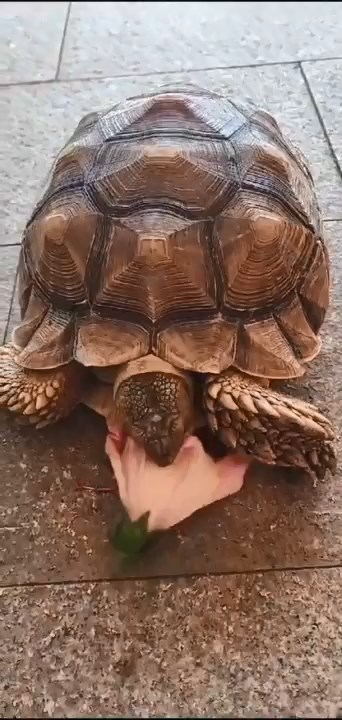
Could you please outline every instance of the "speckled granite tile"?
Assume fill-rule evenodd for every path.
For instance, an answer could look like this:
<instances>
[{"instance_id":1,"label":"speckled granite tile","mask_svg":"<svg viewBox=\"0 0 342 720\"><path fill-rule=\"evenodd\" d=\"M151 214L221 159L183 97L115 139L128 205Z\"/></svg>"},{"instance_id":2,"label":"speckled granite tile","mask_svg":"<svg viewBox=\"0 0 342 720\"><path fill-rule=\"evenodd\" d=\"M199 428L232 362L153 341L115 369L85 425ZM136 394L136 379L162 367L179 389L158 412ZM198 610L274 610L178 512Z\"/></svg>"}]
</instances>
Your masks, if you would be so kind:
<instances>
[{"instance_id":1,"label":"speckled granite tile","mask_svg":"<svg viewBox=\"0 0 342 720\"><path fill-rule=\"evenodd\" d=\"M74 586L42 587L3 590L0 599L2 653L0 659L1 679L1 717L10 717L229 717L254 718L318 717L335 718L341 706L342 680L341 569L316 572L276 573L157 582L153 581Z\"/></svg>"},{"instance_id":2,"label":"speckled granite tile","mask_svg":"<svg viewBox=\"0 0 342 720\"><path fill-rule=\"evenodd\" d=\"M334 287L333 304L323 332L324 345L321 356L314 362L302 383L288 385L289 391L314 402L331 417L337 429L340 470L335 478L330 478L314 487L311 480L298 476L295 483L279 469L254 468L240 493L201 511L161 537L143 556L127 564L112 548L107 535L121 512L117 496L106 493L96 497L87 491L83 493L77 492L77 483L88 486L113 488L112 475L104 455L105 423L89 411L81 409L64 422L42 431L19 428L5 414L0 414L1 449L0 454L0 521L2 540L0 551L0 585L21 582L151 576L234 571L333 564L342 561L342 497L341 474L342 439L341 398L341 329L342 297L339 290L342 280L342 262L339 250L342 240L342 222L326 223L326 236L332 254Z\"/></svg>"},{"instance_id":3,"label":"speckled granite tile","mask_svg":"<svg viewBox=\"0 0 342 720\"><path fill-rule=\"evenodd\" d=\"M3 231L0 242L16 242L20 240L20 234L35 201L39 197L41 185L48 172L52 159L72 131L82 115L91 110L107 106L126 96L149 90L165 82L180 81L190 81L230 93L237 98L251 98L273 112L283 127L308 156L315 179L320 200L325 217L330 218L342 217L342 196L340 180L320 128L319 123L309 98L299 70L291 66L227 71L213 71L173 76L169 75L111 81L72 82L39 86L13 87L0 90L0 112L2 119L0 134L0 174L6 180L0 184L0 221Z\"/></svg>"},{"instance_id":4,"label":"speckled granite tile","mask_svg":"<svg viewBox=\"0 0 342 720\"><path fill-rule=\"evenodd\" d=\"M282 2L195 2L119 2L115 3L99 2L73 2L67 33L61 72L63 77L76 77L126 74L138 72L175 71L223 66L286 61L337 56L341 52L340 29L342 18L342 5L335 2Z\"/></svg>"},{"instance_id":5,"label":"speckled granite tile","mask_svg":"<svg viewBox=\"0 0 342 720\"><path fill-rule=\"evenodd\" d=\"M68 2L0 2L0 84L54 79L56 73L68 6Z\"/></svg>"},{"instance_id":6,"label":"speckled granite tile","mask_svg":"<svg viewBox=\"0 0 342 720\"><path fill-rule=\"evenodd\" d=\"M341 82L342 72L342 60L336 60L314 63L304 63L303 67L319 109L341 168L342 168L342 86Z\"/></svg>"},{"instance_id":7,"label":"speckled granite tile","mask_svg":"<svg viewBox=\"0 0 342 720\"><path fill-rule=\"evenodd\" d=\"M13 293L17 265L19 254L19 250L18 246L13 246L9 247L0 247L0 344L2 343L4 338L9 314L11 301Z\"/></svg>"}]
</instances>

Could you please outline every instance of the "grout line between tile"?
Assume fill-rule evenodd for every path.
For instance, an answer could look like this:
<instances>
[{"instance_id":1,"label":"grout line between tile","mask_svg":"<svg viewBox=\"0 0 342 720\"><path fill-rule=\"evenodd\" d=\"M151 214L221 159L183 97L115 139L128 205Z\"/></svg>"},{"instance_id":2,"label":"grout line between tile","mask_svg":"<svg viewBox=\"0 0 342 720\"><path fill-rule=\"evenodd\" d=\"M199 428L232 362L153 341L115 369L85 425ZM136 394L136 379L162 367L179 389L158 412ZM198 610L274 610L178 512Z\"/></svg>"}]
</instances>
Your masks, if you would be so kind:
<instances>
[{"instance_id":1,"label":"grout line between tile","mask_svg":"<svg viewBox=\"0 0 342 720\"><path fill-rule=\"evenodd\" d=\"M107 81L121 79L126 79L140 77L151 77L167 75L180 75L178 74L190 75L194 73L222 70L249 69L278 66L284 65L298 67L298 61L292 61L259 63L242 65L214 66L197 68L193 68L186 70L159 70L144 72L134 72L118 74L81 76L73 77L58 77L41 80L22 81L18 81L6 83L0 83L0 89L11 87L39 85L47 85L55 83L93 82L96 81Z\"/></svg>"},{"instance_id":2,"label":"grout line between tile","mask_svg":"<svg viewBox=\"0 0 342 720\"><path fill-rule=\"evenodd\" d=\"M60 69L70 11L71 7L71 3L69 3L67 14L55 78L40 80L8 82L9 83L0 83L0 89L19 86L43 85L57 83L104 81L142 77L150 77L168 75L178 75L180 74L189 75L203 72L244 69L261 69L265 67L289 66L298 67L302 64L335 61L342 60L342 56L334 56L326 58L310 58L302 60L297 59L281 61L269 61L258 63L223 65L199 67L184 70L180 69L174 70L159 70L144 72L136 72L105 75L95 75L72 77L60 77Z\"/></svg>"},{"instance_id":3,"label":"grout line between tile","mask_svg":"<svg viewBox=\"0 0 342 720\"><path fill-rule=\"evenodd\" d=\"M72 6L71 0L68 4L62 36L57 65L54 81L58 81L61 66L64 48L66 36L68 25L71 9L71 4Z\"/></svg>"},{"instance_id":4,"label":"grout line between tile","mask_svg":"<svg viewBox=\"0 0 342 720\"><path fill-rule=\"evenodd\" d=\"M10 243L6 243L0 244L0 252L3 248L7 248L20 247L21 243L22 242L13 242L15 243L8 242Z\"/></svg>"},{"instance_id":5,"label":"grout line between tile","mask_svg":"<svg viewBox=\"0 0 342 720\"><path fill-rule=\"evenodd\" d=\"M176 574L154 575L153 574L144 576L138 575L130 575L118 577L107 577L92 579L83 579L73 580L69 579L52 581L28 581L21 583L0 584L0 595L5 590L45 587L47 588L65 586L69 586L81 587L85 585L98 585L107 583L112 585L130 582L145 582L152 581L161 582L169 580L176 582L183 579L190 580L195 580L199 578L224 578L232 576L269 574L274 573L278 574L283 573L322 571L322 572L334 569L342 569L342 559L341 562L322 565L290 566L273 568L271 567L259 568L248 570L221 572L223 571L183 573Z\"/></svg>"},{"instance_id":6,"label":"grout line between tile","mask_svg":"<svg viewBox=\"0 0 342 720\"><path fill-rule=\"evenodd\" d=\"M188 75L204 72L245 69L254 69L266 67L283 66L298 66L299 61L295 59L281 62L277 61L269 61L258 63L223 65L199 67L184 69L169 69L149 71L134 72L104 75L105 76L97 75L81 76L77 78L60 77L59 82L78 81L83 81L106 80L110 80L140 77L171 75L177 75L181 74Z\"/></svg>"},{"instance_id":7,"label":"grout line between tile","mask_svg":"<svg viewBox=\"0 0 342 720\"><path fill-rule=\"evenodd\" d=\"M342 170L334 148L332 143L326 126L322 115L311 87L303 66L302 63L299 63L299 68L307 91L317 116L325 139L329 148L330 152L341 181L342 181Z\"/></svg>"}]
</instances>

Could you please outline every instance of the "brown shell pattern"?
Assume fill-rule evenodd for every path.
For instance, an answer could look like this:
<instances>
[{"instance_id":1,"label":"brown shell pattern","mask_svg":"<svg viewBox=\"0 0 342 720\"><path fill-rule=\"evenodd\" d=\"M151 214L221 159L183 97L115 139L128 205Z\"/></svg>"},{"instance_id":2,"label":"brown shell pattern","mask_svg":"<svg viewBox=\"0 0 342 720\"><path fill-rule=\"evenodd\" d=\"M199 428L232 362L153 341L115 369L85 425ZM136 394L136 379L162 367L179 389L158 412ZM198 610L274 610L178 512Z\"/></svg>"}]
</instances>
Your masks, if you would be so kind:
<instances>
[{"instance_id":1,"label":"brown shell pattern","mask_svg":"<svg viewBox=\"0 0 342 720\"><path fill-rule=\"evenodd\" d=\"M76 130L55 161L46 191L26 226L21 249L19 292L22 320L13 337L22 349L19 362L27 368L51 368L74 359L88 366L116 365L152 352L181 368L214 374L232 366L258 377L283 378L299 376L304 373L303 363L313 358L320 349L319 331L329 303L329 265L312 178L304 157L284 136L273 117L251 104L243 106L212 92L193 87L164 87L155 93L126 100L103 113L91 113L81 120Z\"/></svg>"}]
</instances>

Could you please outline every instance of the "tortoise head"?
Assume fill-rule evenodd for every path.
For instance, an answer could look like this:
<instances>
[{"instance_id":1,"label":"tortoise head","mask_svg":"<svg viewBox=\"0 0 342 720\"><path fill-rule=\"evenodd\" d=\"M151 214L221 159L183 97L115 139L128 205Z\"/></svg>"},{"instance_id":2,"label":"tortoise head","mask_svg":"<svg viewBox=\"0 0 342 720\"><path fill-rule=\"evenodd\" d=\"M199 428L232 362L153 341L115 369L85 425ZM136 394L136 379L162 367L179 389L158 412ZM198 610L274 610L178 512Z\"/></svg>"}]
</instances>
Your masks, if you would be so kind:
<instances>
[{"instance_id":1,"label":"tortoise head","mask_svg":"<svg viewBox=\"0 0 342 720\"><path fill-rule=\"evenodd\" d=\"M148 457L162 468L173 463L186 438L193 429L193 396L191 379L180 373L170 365L167 370L149 369L148 363L139 362L143 367L134 373L135 360L127 365L127 369L122 379L118 377L114 390L115 413L124 435L129 435L144 449Z\"/></svg>"}]
</instances>

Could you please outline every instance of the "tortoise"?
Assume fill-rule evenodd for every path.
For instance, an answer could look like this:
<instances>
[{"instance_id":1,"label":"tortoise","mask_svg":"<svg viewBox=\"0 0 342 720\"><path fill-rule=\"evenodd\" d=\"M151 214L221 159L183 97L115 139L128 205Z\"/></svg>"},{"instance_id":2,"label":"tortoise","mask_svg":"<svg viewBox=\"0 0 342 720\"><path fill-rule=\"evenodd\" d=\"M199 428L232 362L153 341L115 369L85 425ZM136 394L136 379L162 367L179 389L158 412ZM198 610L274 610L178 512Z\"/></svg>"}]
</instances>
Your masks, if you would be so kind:
<instances>
[{"instance_id":1,"label":"tortoise","mask_svg":"<svg viewBox=\"0 0 342 720\"><path fill-rule=\"evenodd\" d=\"M267 464L303 468L320 478L335 468L334 430L330 421L309 403L275 389L276 382L302 377L321 348L320 330L330 303L330 265L314 183L306 158L287 137L273 116L250 102L238 102L226 96L197 86L167 85L86 115L55 159L46 186L27 223L22 238L19 265L19 300L21 319L0 355L0 404L39 428L67 417L101 378L123 436L131 436L160 467L173 463L186 437L204 424L231 451L241 451Z\"/></svg>"}]
</instances>

